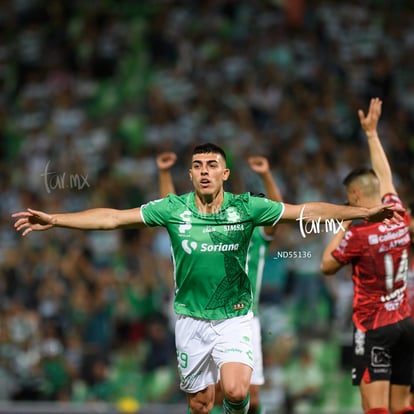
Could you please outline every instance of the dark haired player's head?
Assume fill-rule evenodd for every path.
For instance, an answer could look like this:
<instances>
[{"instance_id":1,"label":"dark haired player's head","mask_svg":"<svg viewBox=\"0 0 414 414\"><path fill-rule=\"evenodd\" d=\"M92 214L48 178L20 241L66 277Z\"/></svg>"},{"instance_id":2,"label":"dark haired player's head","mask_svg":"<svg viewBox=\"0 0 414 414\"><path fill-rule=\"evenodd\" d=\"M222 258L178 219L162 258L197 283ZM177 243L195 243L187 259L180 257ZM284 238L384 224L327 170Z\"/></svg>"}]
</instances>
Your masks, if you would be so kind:
<instances>
[{"instance_id":1,"label":"dark haired player's head","mask_svg":"<svg viewBox=\"0 0 414 414\"><path fill-rule=\"evenodd\" d=\"M374 171L369 168L357 168L350 172L343 181L344 186L345 186L349 204L353 206L370 207L381 203L381 198L379 181Z\"/></svg>"},{"instance_id":2,"label":"dark haired player's head","mask_svg":"<svg viewBox=\"0 0 414 414\"><path fill-rule=\"evenodd\" d=\"M193 155L198 154L207 154L211 153L216 154L220 154L225 162L227 162L226 155L223 149L215 144L211 143L206 143L196 146L193 150Z\"/></svg>"},{"instance_id":3,"label":"dark haired player's head","mask_svg":"<svg viewBox=\"0 0 414 414\"><path fill-rule=\"evenodd\" d=\"M222 148L212 143L207 143L196 146L193 150L191 166L189 171L189 175L199 200L203 199L204 204L213 202L219 195L222 196L223 190L223 183L228 179L230 172L226 165L226 155Z\"/></svg>"}]
</instances>

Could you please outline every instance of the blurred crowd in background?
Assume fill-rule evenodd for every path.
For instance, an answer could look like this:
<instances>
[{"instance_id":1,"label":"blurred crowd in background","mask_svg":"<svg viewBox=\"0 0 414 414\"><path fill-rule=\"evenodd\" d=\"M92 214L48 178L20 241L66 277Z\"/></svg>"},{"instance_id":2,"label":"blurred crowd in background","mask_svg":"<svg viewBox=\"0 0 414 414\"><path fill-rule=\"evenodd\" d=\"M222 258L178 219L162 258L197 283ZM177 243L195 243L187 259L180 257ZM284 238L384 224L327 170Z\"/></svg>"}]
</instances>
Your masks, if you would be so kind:
<instances>
[{"instance_id":1,"label":"blurred crowd in background","mask_svg":"<svg viewBox=\"0 0 414 414\"><path fill-rule=\"evenodd\" d=\"M13 230L10 214L28 207L58 212L95 207L132 208L159 197L155 156L163 150L176 151L179 160L172 170L178 194L191 190L187 173L192 147L201 142L214 142L226 150L232 172L226 190L238 192L261 189L260 180L249 169L246 160L249 155L266 155L285 201L295 203L316 200L344 203L342 180L350 169L369 163L367 146L359 124L357 109L367 109L370 97L381 97L384 106L379 131L393 169L396 186L405 204L413 202L414 156L414 11L411 0L386 1L270 0L138 0L1 0L0 5L0 184L2 197L0 223L0 400L111 401L130 394L144 401L175 401L184 398L178 390L171 305L173 282L168 238L164 230L85 232L57 229L23 238ZM297 355L295 345L305 336L329 341L336 332L349 333L349 301L352 290L347 272L327 284L318 270L321 253L329 234L302 236L297 227L281 225L266 262L263 292L263 309L265 361L277 388L285 389L277 374ZM297 252L296 259L285 252Z\"/></svg>"}]
</instances>

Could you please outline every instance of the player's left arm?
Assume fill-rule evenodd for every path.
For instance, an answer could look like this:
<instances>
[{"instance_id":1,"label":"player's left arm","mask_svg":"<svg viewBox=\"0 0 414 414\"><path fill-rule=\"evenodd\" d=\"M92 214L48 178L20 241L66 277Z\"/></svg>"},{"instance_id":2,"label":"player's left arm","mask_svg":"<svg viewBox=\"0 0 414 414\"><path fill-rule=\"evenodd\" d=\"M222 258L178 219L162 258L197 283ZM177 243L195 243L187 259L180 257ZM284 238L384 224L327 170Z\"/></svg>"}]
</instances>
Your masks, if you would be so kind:
<instances>
[{"instance_id":1,"label":"player's left arm","mask_svg":"<svg viewBox=\"0 0 414 414\"><path fill-rule=\"evenodd\" d=\"M393 183L391 167L380 140L378 133L378 124L382 109L382 101L378 98L372 98L370 104L367 115L360 109L358 112L360 123L366 135L369 148L370 158L372 167L380 183L380 190L381 196L391 193L392 194L397 194Z\"/></svg>"},{"instance_id":2,"label":"player's left arm","mask_svg":"<svg viewBox=\"0 0 414 414\"><path fill-rule=\"evenodd\" d=\"M258 174L264 184L267 198L272 200L281 202L283 201L282 196L280 190L273 177L270 168L267 158L260 156L250 156L248 159L248 163L250 167L254 172ZM275 226L272 226L264 228L265 233L269 236L273 235L275 230Z\"/></svg>"},{"instance_id":3,"label":"player's left arm","mask_svg":"<svg viewBox=\"0 0 414 414\"><path fill-rule=\"evenodd\" d=\"M177 158L176 154L172 152L164 152L157 155L156 161L159 173L159 185L160 193L161 197L166 197L170 193L175 194L175 189L172 178L171 171L170 171L172 167L175 163Z\"/></svg>"}]
</instances>

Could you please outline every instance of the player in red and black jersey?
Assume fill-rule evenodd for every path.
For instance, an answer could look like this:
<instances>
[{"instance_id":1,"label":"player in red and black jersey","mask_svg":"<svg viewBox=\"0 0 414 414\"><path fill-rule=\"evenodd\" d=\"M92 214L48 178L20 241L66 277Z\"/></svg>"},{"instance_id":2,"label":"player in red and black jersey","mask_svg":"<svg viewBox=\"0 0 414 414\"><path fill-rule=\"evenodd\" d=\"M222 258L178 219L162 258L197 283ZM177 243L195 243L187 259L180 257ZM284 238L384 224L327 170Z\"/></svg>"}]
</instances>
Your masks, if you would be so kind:
<instances>
[{"instance_id":1,"label":"player in red and black jersey","mask_svg":"<svg viewBox=\"0 0 414 414\"><path fill-rule=\"evenodd\" d=\"M411 314L414 320L414 216L413 218L414 210L414 201L409 206L409 210L411 215L410 230L410 236L411 242L409 251L408 256L408 263L407 284L407 288L408 300L411 307ZM412 387L414 392L414 371L413 374L413 382Z\"/></svg>"},{"instance_id":2,"label":"player in red and black jersey","mask_svg":"<svg viewBox=\"0 0 414 414\"><path fill-rule=\"evenodd\" d=\"M407 295L408 254L410 243L409 225L411 216L404 210L401 214L401 220L384 223L360 222L343 224L347 232L338 232L325 249L322 260L321 268L324 274L331 275L337 272L344 265L351 264L354 289L353 304L353 322L354 326L352 382L360 387L362 406L365 414L388 414L390 409L393 414L414 414L410 398L410 387L413 362L414 336L414 324ZM377 128L382 106L382 101L376 98L371 100L367 116L362 110L358 111L360 122L368 141L372 169L361 169L352 171L344 181L349 205L369 207L380 202L403 206L393 185L391 169L377 133Z\"/></svg>"},{"instance_id":3,"label":"player in red and black jersey","mask_svg":"<svg viewBox=\"0 0 414 414\"><path fill-rule=\"evenodd\" d=\"M408 262L408 269L407 284L408 298L411 308L411 315L414 320L414 220L413 216L414 212L414 202L409 204L409 208L411 215L410 229L411 243L408 256L409 257ZM412 379L410 391L411 391L411 403L414 407L414 367L413 365Z\"/></svg>"}]
</instances>

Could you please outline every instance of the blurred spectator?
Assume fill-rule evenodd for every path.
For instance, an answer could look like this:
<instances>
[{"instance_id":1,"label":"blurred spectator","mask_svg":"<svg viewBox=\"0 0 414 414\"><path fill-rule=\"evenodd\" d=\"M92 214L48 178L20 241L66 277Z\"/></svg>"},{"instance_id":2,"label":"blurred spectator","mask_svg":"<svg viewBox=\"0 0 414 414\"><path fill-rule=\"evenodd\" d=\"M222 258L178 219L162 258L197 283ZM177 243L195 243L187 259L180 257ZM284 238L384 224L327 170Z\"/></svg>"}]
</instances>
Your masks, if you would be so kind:
<instances>
[{"instance_id":1,"label":"blurred spectator","mask_svg":"<svg viewBox=\"0 0 414 414\"><path fill-rule=\"evenodd\" d=\"M110 365L106 358L102 356L93 355L88 359L88 363L84 368L89 372L87 378L89 388L87 394L87 400L91 402L108 402L113 401L116 395L115 390L115 385L110 376Z\"/></svg>"},{"instance_id":2,"label":"blurred spectator","mask_svg":"<svg viewBox=\"0 0 414 414\"><path fill-rule=\"evenodd\" d=\"M149 319L147 326L146 333L143 345L145 350L143 368L146 375L146 395L149 401L167 401L176 390L177 383L176 378L175 347L174 332L169 329L167 319L164 315L156 314Z\"/></svg>"},{"instance_id":3,"label":"blurred spectator","mask_svg":"<svg viewBox=\"0 0 414 414\"><path fill-rule=\"evenodd\" d=\"M42 389L43 393L42 397L46 400L66 401L70 401L71 397L71 380L70 375L64 354L64 349L62 341L52 333L48 335L46 334L44 339L41 344L41 358L40 365L44 382Z\"/></svg>"},{"instance_id":4,"label":"blurred spectator","mask_svg":"<svg viewBox=\"0 0 414 414\"><path fill-rule=\"evenodd\" d=\"M299 405L314 406L320 402L323 382L323 373L317 362L314 358L310 350L304 346L299 349L297 353L284 369L284 377L283 381L285 392L285 414L292 414L297 413Z\"/></svg>"}]
</instances>

